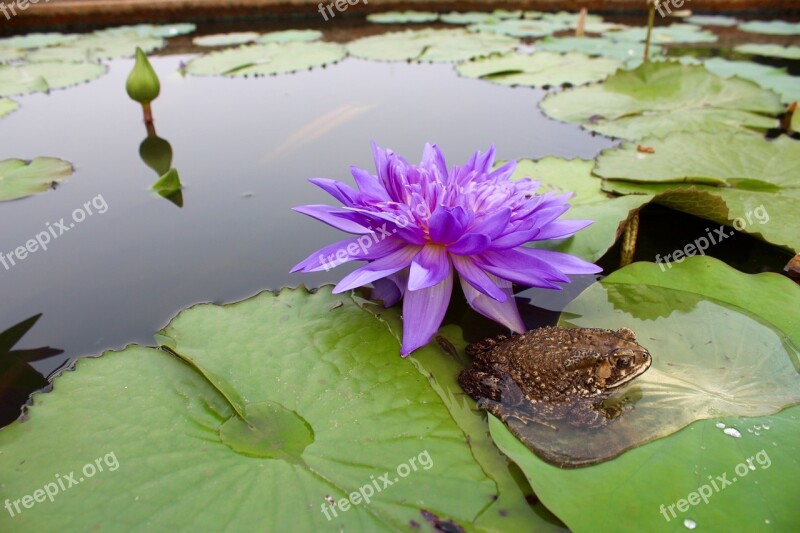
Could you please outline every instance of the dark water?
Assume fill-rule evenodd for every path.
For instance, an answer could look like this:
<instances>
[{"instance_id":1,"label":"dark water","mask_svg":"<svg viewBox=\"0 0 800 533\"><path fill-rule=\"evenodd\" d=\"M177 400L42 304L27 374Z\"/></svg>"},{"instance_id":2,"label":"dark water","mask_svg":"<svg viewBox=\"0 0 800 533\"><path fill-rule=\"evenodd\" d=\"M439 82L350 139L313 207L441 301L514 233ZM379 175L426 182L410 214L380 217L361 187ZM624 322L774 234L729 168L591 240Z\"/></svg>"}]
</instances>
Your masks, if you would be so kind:
<instances>
[{"instance_id":1,"label":"dark water","mask_svg":"<svg viewBox=\"0 0 800 533\"><path fill-rule=\"evenodd\" d=\"M311 275L288 274L291 267L315 250L342 237L339 232L290 210L299 204L332 202L327 195L306 181L309 177L329 177L350 181L349 164L372 169L370 141L374 140L417 162L425 142L439 143L451 164L463 162L475 151L496 144L500 159L552 156L592 158L614 142L545 118L536 106L546 91L523 88L508 88L458 76L452 66L370 62L349 58L338 64L301 73L254 79L182 77L177 69L190 55L155 56L152 62L162 81L161 97L153 105L158 134L170 142L184 187L182 209L148 190L158 176L139 159L139 145L146 135L139 106L127 98L124 87L132 60L111 61L108 75L77 88L17 98L21 109L0 121L0 159L54 156L74 162L77 171L57 190L0 205L0 253L9 253L63 217L69 224L73 211L95 198L94 214L8 270L0 264L0 331L41 312L43 316L18 345L18 349L52 346L64 352L31 365L46 376L71 359L134 343L153 344L153 335L184 307L201 302L232 302L263 290L302 284L312 287L339 280L349 267ZM591 277L574 282L565 292L525 291L538 307L525 308L528 324L551 323L568 300L593 281ZM664 210L647 208L641 227L663 228ZM27 375L32 388L42 386L24 364L16 370ZM18 414L19 398L0 400ZM672 230L669 235L681 246L687 240ZM760 250L752 239L743 237L747 249ZM676 248L667 241L662 247L667 252ZM691 227L692 216L680 218ZM108 206L103 214L95 206Z\"/></svg>"}]
</instances>

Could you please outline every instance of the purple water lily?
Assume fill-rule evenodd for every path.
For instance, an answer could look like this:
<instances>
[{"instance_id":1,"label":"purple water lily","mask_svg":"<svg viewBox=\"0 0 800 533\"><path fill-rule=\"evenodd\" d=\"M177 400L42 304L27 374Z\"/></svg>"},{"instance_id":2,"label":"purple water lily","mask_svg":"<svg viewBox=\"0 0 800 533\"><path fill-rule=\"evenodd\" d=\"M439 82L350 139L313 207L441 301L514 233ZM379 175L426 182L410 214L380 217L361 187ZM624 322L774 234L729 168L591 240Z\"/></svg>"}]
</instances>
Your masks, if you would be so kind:
<instances>
[{"instance_id":1,"label":"purple water lily","mask_svg":"<svg viewBox=\"0 0 800 533\"><path fill-rule=\"evenodd\" d=\"M294 209L355 236L335 243L314 253L294 267L292 271L312 272L330 268L350 260L364 260L369 262L343 278L332 292L339 293L370 283L374 285L372 297L382 300L388 308L403 299L403 336L401 354L405 356L429 342L441 324L451 297L455 268L468 303L473 309L519 333L526 331L513 298L512 283L560 290L558 283L569 282L568 274L587 274L599 272L599 267L571 255L523 246L527 242L564 238L589 225L592 221L557 220L569 207L567 201L572 194L535 194L540 182L528 179L510 180L517 162L510 162L493 170L495 150L493 145L486 154L475 153L465 165L448 170L444 156L436 145L426 145L421 163L413 166L390 150L383 150L373 143L377 175L355 167L350 167L358 190L338 181L321 178L310 179L344 205L340 208L323 205L305 205Z\"/></svg>"}]
</instances>

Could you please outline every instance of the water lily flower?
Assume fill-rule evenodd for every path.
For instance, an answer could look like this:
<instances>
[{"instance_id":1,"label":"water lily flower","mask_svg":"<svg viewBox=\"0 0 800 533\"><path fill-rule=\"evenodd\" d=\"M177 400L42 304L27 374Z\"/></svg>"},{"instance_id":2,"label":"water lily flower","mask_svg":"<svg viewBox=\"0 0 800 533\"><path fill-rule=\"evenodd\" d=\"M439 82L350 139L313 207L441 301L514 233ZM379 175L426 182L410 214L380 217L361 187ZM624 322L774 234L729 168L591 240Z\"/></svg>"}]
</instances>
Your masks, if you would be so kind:
<instances>
[{"instance_id":1,"label":"water lily flower","mask_svg":"<svg viewBox=\"0 0 800 533\"><path fill-rule=\"evenodd\" d=\"M420 165L413 165L390 150L384 150L372 143L377 175L355 167L351 171L358 190L336 180L317 178L309 180L331 195L344 206L312 205L298 206L295 210L355 236L335 243L315 252L294 267L291 271L316 272L354 259L368 262L343 278L332 291L337 294L372 282L374 286L372 297L383 301L388 308L403 299L403 336L401 353L404 357L429 342L440 326L451 298L455 270L469 305L478 312L518 333L526 331L512 293L512 283L560 290L558 283L569 282L568 274L591 274L602 270L595 265L568 254L522 246L528 242L566 238L593 222L558 219L568 208L569 194L535 194L540 182L527 178L511 181L517 162L510 162L494 170L495 149L493 145L486 154L475 153L466 164L448 169L443 155L436 145L426 145Z\"/></svg>"}]
</instances>

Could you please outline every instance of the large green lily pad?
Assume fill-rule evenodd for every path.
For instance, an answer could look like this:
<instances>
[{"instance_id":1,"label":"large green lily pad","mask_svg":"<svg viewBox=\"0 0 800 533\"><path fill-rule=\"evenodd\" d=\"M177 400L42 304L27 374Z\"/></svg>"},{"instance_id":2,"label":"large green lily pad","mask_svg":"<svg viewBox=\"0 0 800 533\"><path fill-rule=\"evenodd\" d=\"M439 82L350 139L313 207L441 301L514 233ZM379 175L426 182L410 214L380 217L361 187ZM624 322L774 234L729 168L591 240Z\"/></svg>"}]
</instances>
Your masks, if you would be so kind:
<instances>
[{"instance_id":1,"label":"large green lily pad","mask_svg":"<svg viewBox=\"0 0 800 533\"><path fill-rule=\"evenodd\" d=\"M569 28L569 24L563 21L555 20L543 20L507 19L499 21L489 21L468 26L468 31L477 32L496 33L516 37L525 38L540 37L552 34Z\"/></svg>"},{"instance_id":2,"label":"large green lily pad","mask_svg":"<svg viewBox=\"0 0 800 533\"><path fill-rule=\"evenodd\" d=\"M77 63L44 62L40 63L29 63L18 65L0 65L0 96L22 95L37 92L47 92L51 90L64 88L93 80L105 74L107 70L106 66L93 63Z\"/></svg>"},{"instance_id":3,"label":"large green lily pad","mask_svg":"<svg viewBox=\"0 0 800 533\"><path fill-rule=\"evenodd\" d=\"M795 510L795 481L800 472L797 460L800 407L781 409L777 391L791 392L790 404L797 402L797 350L789 346L783 334L797 332L799 287L777 274L744 275L714 259L695 257L663 273L656 264L638 263L616 272L581 295L562 316L563 324L597 327L630 326L653 355L653 367L633 384L630 396L639 397L634 410L624 414L614 423L622 423L625 416L644 418L638 411L650 410L666 418L693 396L695 403L687 407L699 420L671 435L626 452L614 460L586 468L564 470L545 463L516 439L501 422L490 416L491 433L498 447L522 468L540 499L574 531L655 531L705 527L718 530L798 529L800 519ZM778 307L792 313L792 322L774 323L765 317L779 315ZM746 303L751 314L727 304L733 300ZM755 352L745 352L764 340L772 343ZM672 307L681 301L694 304L685 310ZM691 493L703 490L709 504ZM737 330L737 326L750 324L753 329ZM740 416L725 414L739 410Z\"/></svg>"},{"instance_id":4,"label":"large green lily pad","mask_svg":"<svg viewBox=\"0 0 800 533\"><path fill-rule=\"evenodd\" d=\"M718 78L700 66L684 65L673 62L644 63L633 71L619 71L600 84L578 88L550 95L541 102L541 106L547 115L558 120L581 123L585 129L616 137L635 139L650 135L662 135L683 130L724 132L749 129L766 130L777 126L777 120L768 115L776 115L784 109L777 94L764 90L748 80Z\"/></svg>"},{"instance_id":5,"label":"large green lily pad","mask_svg":"<svg viewBox=\"0 0 800 533\"><path fill-rule=\"evenodd\" d=\"M756 33L776 35L800 35L800 23L796 23L777 20L771 21L751 21L745 22L739 25L739 30L747 32Z\"/></svg>"},{"instance_id":6,"label":"large green lily pad","mask_svg":"<svg viewBox=\"0 0 800 533\"><path fill-rule=\"evenodd\" d=\"M581 230L569 238L530 243L532 246L565 252L582 258L590 262L595 262L611 248L624 230L626 222L644 205L652 199L652 195L613 196L601 190L601 180L591 174L595 162L579 159L567 160L555 157L547 157L537 161L520 160L512 179L527 177L542 181L541 192L575 193L569 202L571 207L561 218L567 220L593 220L593 224Z\"/></svg>"},{"instance_id":7,"label":"large green lily pad","mask_svg":"<svg viewBox=\"0 0 800 533\"><path fill-rule=\"evenodd\" d=\"M476 33L470 33L460 28L439 30L434 29L408 30L401 32L394 32L358 39L348 44L347 49L351 55L366 59L389 61L410 61L433 62L463 61L496 53L506 53L516 48L519 44L519 40L503 35Z\"/></svg>"},{"instance_id":8,"label":"large green lily pad","mask_svg":"<svg viewBox=\"0 0 800 533\"><path fill-rule=\"evenodd\" d=\"M19 104L13 100L6 98L0 98L0 117L3 117L18 109Z\"/></svg>"},{"instance_id":9,"label":"large green lily pad","mask_svg":"<svg viewBox=\"0 0 800 533\"><path fill-rule=\"evenodd\" d=\"M166 40L159 37L141 36L133 31L128 33L101 33L87 34L67 43L33 51L26 56L26 60L39 62L62 61L68 62L81 61L94 61L134 56L137 46L148 54L166 46Z\"/></svg>"},{"instance_id":10,"label":"large green lily pad","mask_svg":"<svg viewBox=\"0 0 800 533\"><path fill-rule=\"evenodd\" d=\"M708 43L717 41L717 36L708 30L692 24L672 24L668 26L654 28L652 33L651 42L659 44L680 43ZM618 41L624 41L645 42L647 35L647 28L643 27L636 27L614 32L609 34L609 37Z\"/></svg>"},{"instance_id":11,"label":"large green lily pad","mask_svg":"<svg viewBox=\"0 0 800 533\"><path fill-rule=\"evenodd\" d=\"M711 58L704 62L705 67L711 72L721 77L728 77L737 76L754 82L766 89L772 90L781 95L782 101L787 104L800 99L800 77L788 75L786 68L779 68L748 61L731 61L720 58Z\"/></svg>"},{"instance_id":12,"label":"large green lily pad","mask_svg":"<svg viewBox=\"0 0 800 533\"><path fill-rule=\"evenodd\" d=\"M375 13L370 14L366 17L369 22L381 24L396 24L419 23L427 23L436 21L439 16L437 12L409 11L387 11L389 12Z\"/></svg>"},{"instance_id":13,"label":"large green lily pad","mask_svg":"<svg viewBox=\"0 0 800 533\"><path fill-rule=\"evenodd\" d=\"M73 166L68 162L60 159L48 157L40 157L30 161L18 159L8 159L0 161L0 201L14 200L49 190L54 184L63 182L66 177L72 174Z\"/></svg>"},{"instance_id":14,"label":"large green lily pad","mask_svg":"<svg viewBox=\"0 0 800 533\"><path fill-rule=\"evenodd\" d=\"M558 52L578 52L593 56L600 56L615 59L626 62L633 61L639 63L644 57L644 44L632 42L620 42L611 40L607 38L579 37L548 37L535 43L536 49ZM662 48L657 45L651 45L650 52L650 58L658 57L662 52Z\"/></svg>"},{"instance_id":15,"label":"large green lily pad","mask_svg":"<svg viewBox=\"0 0 800 533\"><path fill-rule=\"evenodd\" d=\"M749 43L736 46L734 50L740 53L795 60L800 59L800 46L783 46L772 44L763 44Z\"/></svg>"},{"instance_id":16,"label":"large green lily pad","mask_svg":"<svg viewBox=\"0 0 800 533\"><path fill-rule=\"evenodd\" d=\"M321 66L339 61L346 56L345 48L337 43L321 42L289 42L285 43L273 43L244 46L210 53L190 61L185 69L188 73L196 75L217 75L232 76L267 75L292 72Z\"/></svg>"},{"instance_id":17,"label":"large green lily pad","mask_svg":"<svg viewBox=\"0 0 800 533\"><path fill-rule=\"evenodd\" d=\"M35 396L27 422L13 424L0 433L3 493L19 497L53 480L54 471L88 476L82 465L113 454L114 461L99 462L108 467L55 499L12 518L5 512L0 519L1 529L46 529L56 523L68 529L115 528L122 524L146 524L159 530L191 527L209 530L406 530L411 520L425 524L421 510L468 526L492 501L497 489L475 460L465 437L427 380L408 360L399 357L399 344L384 324L354 301L351 295L332 295L328 286L311 295L303 289L262 294L230 306L200 305L181 313L157 338L168 350L136 347L77 362L77 370L55 379L53 393ZM356 491L369 494L368 486L374 487L368 504ZM60 450L71 449L72 459L66 463ZM335 517L327 502L337 501Z\"/></svg>"},{"instance_id":18,"label":"large green lily pad","mask_svg":"<svg viewBox=\"0 0 800 533\"><path fill-rule=\"evenodd\" d=\"M653 148L654 153L640 153L635 143L624 143L620 148L607 150L598 157L595 174L606 179L603 190L623 194L659 194L658 202L719 223L729 225L763 240L794 251L800 250L800 213L797 208L800 197L800 184L797 179L800 166L800 150L796 141L784 136L771 141L752 134L721 134L680 132L661 139L656 137L642 140L642 144Z\"/></svg>"},{"instance_id":19,"label":"large green lily pad","mask_svg":"<svg viewBox=\"0 0 800 533\"><path fill-rule=\"evenodd\" d=\"M602 80L622 66L621 62L606 58L592 58L583 54L573 53L562 54L546 52L538 52L533 54L513 53L481 59L475 61L462 63L457 66L458 73L467 77L480 78L503 85L520 85L536 87L547 86L559 86L564 84L579 85Z\"/></svg>"}]
</instances>

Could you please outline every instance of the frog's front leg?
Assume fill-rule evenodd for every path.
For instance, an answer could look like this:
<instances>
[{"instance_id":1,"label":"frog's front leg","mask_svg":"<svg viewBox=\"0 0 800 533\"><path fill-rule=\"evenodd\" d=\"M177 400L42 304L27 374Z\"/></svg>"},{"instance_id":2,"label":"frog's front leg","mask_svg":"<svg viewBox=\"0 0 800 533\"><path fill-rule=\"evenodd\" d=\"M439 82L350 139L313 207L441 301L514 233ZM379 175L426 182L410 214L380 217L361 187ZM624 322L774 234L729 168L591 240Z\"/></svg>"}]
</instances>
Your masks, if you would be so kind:
<instances>
[{"instance_id":1,"label":"frog's front leg","mask_svg":"<svg viewBox=\"0 0 800 533\"><path fill-rule=\"evenodd\" d=\"M483 409L491 413L506 424L509 418L514 418L526 425L533 423L542 425L553 430L558 431L557 427L531 413L524 411L514 406L495 401L488 398L481 398L477 403L478 408Z\"/></svg>"}]
</instances>

